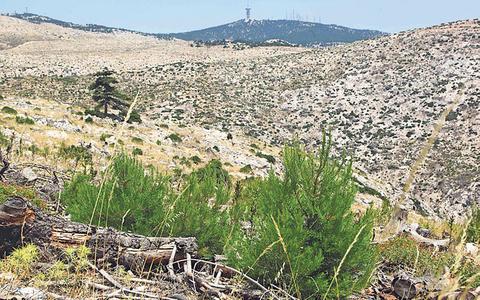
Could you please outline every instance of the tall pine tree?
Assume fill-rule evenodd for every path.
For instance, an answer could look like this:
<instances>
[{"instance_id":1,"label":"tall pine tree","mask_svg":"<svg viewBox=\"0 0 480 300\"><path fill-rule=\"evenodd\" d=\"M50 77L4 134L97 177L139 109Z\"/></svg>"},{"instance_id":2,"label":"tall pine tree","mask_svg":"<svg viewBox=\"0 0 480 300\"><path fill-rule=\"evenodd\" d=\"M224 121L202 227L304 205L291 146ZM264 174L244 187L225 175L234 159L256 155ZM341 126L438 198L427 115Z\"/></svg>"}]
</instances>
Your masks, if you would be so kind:
<instances>
[{"instance_id":1,"label":"tall pine tree","mask_svg":"<svg viewBox=\"0 0 480 300\"><path fill-rule=\"evenodd\" d=\"M125 101L125 96L118 91L115 86L118 82L113 76L115 73L109 70L105 70L95 74L96 78L97 77L95 81L89 88L93 93L92 99L98 103L97 108L103 107L103 111L105 116L107 116L109 107L119 110L122 112L126 109L128 105Z\"/></svg>"}]
</instances>

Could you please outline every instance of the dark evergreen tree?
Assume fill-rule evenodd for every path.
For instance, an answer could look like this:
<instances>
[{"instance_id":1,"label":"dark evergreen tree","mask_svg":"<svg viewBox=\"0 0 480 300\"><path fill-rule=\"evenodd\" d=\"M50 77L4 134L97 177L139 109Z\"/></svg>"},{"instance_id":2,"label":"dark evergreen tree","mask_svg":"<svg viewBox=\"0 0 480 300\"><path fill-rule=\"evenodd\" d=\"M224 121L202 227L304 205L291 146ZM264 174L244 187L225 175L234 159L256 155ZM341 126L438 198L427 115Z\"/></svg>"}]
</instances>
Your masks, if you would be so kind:
<instances>
[{"instance_id":1,"label":"dark evergreen tree","mask_svg":"<svg viewBox=\"0 0 480 300\"><path fill-rule=\"evenodd\" d=\"M103 107L103 112L105 116L107 116L109 107L120 110L120 111L124 112L128 105L125 100L125 96L118 91L115 86L118 82L113 75L115 74L114 71L105 70L95 74L97 78L93 84L89 88L93 93L92 99L98 103L97 109Z\"/></svg>"}]
</instances>

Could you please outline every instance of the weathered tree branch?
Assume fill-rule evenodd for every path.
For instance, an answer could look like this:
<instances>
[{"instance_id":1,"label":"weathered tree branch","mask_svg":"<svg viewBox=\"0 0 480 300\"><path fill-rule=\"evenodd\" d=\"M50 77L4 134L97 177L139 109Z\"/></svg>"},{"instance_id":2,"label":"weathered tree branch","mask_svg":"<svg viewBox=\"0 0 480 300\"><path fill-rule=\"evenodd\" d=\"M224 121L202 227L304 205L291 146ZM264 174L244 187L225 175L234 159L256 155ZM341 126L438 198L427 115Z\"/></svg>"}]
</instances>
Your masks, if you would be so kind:
<instances>
[{"instance_id":1,"label":"weathered tree branch","mask_svg":"<svg viewBox=\"0 0 480 300\"><path fill-rule=\"evenodd\" d=\"M68 247L84 245L91 249L93 256L99 261L115 265L119 264L134 270L144 270L156 265L167 265L173 250L176 249L175 259L184 259L187 253L195 255L198 248L195 238L169 238L149 237L121 232L111 228L102 228L69 221L61 217L47 214L18 197L14 197L7 200L7 202L0 206L0 254L7 254L13 249L25 243L31 243L41 247L50 247L54 249L63 249Z\"/></svg>"}]
</instances>

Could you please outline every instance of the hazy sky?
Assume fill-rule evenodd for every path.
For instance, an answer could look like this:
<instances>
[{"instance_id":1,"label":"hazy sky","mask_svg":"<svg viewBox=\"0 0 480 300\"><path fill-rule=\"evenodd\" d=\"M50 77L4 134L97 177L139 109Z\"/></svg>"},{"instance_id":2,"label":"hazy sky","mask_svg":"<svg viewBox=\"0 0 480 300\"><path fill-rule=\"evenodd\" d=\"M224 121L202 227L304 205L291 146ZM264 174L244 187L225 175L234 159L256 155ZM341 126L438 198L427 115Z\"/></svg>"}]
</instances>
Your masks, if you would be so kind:
<instances>
[{"instance_id":1,"label":"hazy sky","mask_svg":"<svg viewBox=\"0 0 480 300\"><path fill-rule=\"evenodd\" d=\"M0 13L24 12L28 6L29 12L45 15L50 17L82 24L92 23L158 33L177 32L203 28L222 24L243 18L247 0L0 0ZM305 20L317 20L321 18L321 23L330 23L357 28L375 29L391 32L432 25L455 20L480 17L480 0L249 0L254 19L280 19L291 18L294 10L296 18L300 17Z\"/></svg>"}]
</instances>

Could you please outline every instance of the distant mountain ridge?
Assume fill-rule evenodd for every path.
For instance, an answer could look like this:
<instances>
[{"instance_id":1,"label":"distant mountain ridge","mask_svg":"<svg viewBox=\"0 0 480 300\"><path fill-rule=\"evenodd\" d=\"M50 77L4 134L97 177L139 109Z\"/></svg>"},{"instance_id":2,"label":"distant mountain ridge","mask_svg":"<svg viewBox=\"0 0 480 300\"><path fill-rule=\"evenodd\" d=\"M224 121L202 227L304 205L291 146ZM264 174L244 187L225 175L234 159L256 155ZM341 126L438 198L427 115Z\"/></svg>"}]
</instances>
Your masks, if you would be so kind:
<instances>
[{"instance_id":1,"label":"distant mountain ridge","mask_svg":"<svg viewBox=\"0 0 480 300\"><path fill-rule=\"evenodd\" d=\"M346 43L373 38L380 36L386 35L386 33L376 30L356 29L330 24L325 24L292 20L241 20L223 25L188 32L164 34L160 33L148 33L126 29L93 24L82 25L55 19L30 13L14 14L9 16L37 24L44 23L49 23L68 28L92 32L111 33L118 31L128 32L165 39L175 38L190 41L195 41L210 42L228 40L238 42L254 43L259 44L274 40L283 41L288 45L293 44L305 46L328 45Z\"/></svg>"},{"instance_id":2,"label":"distant mountain ridge","mask_svg":"<svg viewBox=\"0 0 480 300\"><path fill-rule=\"evenodd\" d=\"M341 43L346 43L373 38L387 34L383 32L374 30L361 30L330 24L325 24L292 20L240 20L235 22L223 25L195 31L181 33L171 34L169 36L184 40L201 41L210 41L227 40L258 43L262 43L271 40L282 40L289 43L308 46L315 45L325 45Z\"/></svg>"},{"instance_id":3,"label":"distant mountain ridge","mask_svg":"<svg viewBox=\"0 0 480 300\"><path fill-rule=\"evenodd\" d=\"M21 14L7 14L8 16L16 18L27 21L32 23L37 24L47 23L57 25L62 27L74 29L91 32L110 33L117 31L125 32L129 32L143 35L148 36L157 36L156 34L148 33L122 28L112 27L101 25L93 24L89 24L83 25L51 18L46 16L43 16L31 13L23 13Z\"/></svg>"}]
</instances>

